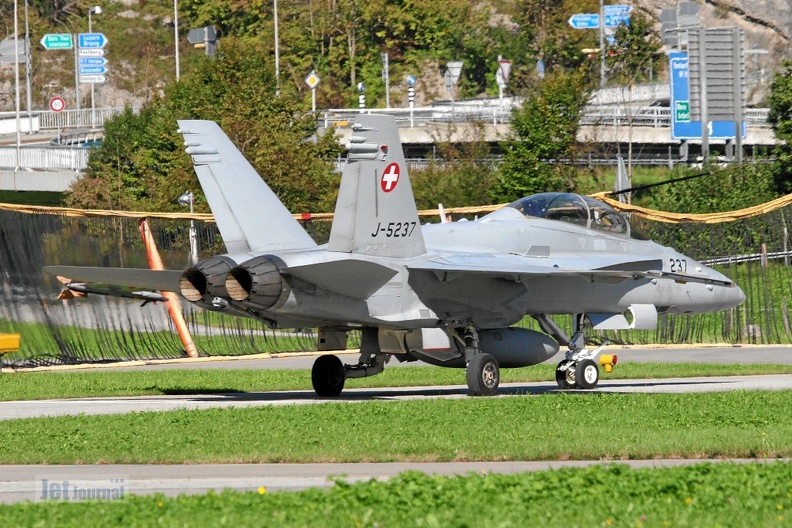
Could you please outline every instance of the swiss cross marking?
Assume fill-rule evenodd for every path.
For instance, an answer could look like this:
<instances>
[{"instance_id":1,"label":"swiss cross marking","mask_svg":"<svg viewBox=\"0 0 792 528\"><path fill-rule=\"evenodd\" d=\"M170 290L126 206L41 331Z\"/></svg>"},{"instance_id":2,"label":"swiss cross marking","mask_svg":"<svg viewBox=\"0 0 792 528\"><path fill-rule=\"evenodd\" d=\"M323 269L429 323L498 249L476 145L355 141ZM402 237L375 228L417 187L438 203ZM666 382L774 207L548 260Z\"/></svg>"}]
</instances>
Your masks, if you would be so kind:
<instances>
[{"instance_id":1,"label":"swiss cross marking","mask_svg":"<svg viewBox=\"0 0 792 528\"><path fill-rule=\"evenodd\" d=\"M384 193L389 193L395 189L400 176L400 171L398 163L391 163L386 168L381 177L381 187Z\"/></svg>"}]
</instances>

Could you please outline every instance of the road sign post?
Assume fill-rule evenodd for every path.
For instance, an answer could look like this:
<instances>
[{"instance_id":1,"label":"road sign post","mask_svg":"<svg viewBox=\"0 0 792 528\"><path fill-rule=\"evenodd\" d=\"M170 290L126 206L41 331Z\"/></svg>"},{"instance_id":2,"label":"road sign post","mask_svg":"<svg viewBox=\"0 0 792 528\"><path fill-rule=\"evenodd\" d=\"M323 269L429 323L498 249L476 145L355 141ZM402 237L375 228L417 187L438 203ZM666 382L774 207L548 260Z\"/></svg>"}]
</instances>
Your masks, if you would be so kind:
<instances>
[{"instance_id":1,"label":"road sign post","mask_svg":"<svg viewBox=\"0 0 792 528\"><path fill-rule=\"evenodd\" d=\"M95 83L103 83L107 80L104 74L108 71L104 65L107 61L103 58L100 59L101 63L88 63L84 62L86 58L95 57L103 57L105 48L109 41L103 33L94 33L90 31L87 33L82 33L78 35L79 59L78 63L79 71L79 83L91 83L91 121L92 127L95 127L94 99ZM89 51L89 55L82 55L84 51ZM95 53L99 51L102 53Z\"/></svg>"},{"instance_id":2,"label":"road sign post","mask_svg":"<svg viewBox=\"0 0 792 528\"><path fill-rule=\"evenodd\" d=\"M408 86L408 99L410 111L410 126L412 129L414 125L413 114L414 110L415 88L414 88L417 81L416 75L411 74L406 77L406 82Z\"/></svg>"},{"instance_id":3,"label":"road sign post","mask_svg":"<svg viewBox=\"0 0 792 528\"><path fill-rule=\"evenodd\" d=\"M312 92L312 112L316 113L316 89L321 80L313 69L311 72L305 79L306 84L308 85Z\"/></svg>"},{"instance_id":4,"label":"road sign post","mask_svg":"<svg viewBox=\"0 0 792 528\"><path fill-rule=\"evenodd\" d=\"M605 83L605 53L606 27L608 30L608 40L611 44L613 41L612 30L622 24L629 25L630 15L632 7L628 5L604 5L604 0L600 0L600 13L580 13L572 15L567 21L574 29L599 29L600 37L600 87L603 87ZM604 24L599 23L602 18L604 20Z\"/></svg>"}]
</instances>

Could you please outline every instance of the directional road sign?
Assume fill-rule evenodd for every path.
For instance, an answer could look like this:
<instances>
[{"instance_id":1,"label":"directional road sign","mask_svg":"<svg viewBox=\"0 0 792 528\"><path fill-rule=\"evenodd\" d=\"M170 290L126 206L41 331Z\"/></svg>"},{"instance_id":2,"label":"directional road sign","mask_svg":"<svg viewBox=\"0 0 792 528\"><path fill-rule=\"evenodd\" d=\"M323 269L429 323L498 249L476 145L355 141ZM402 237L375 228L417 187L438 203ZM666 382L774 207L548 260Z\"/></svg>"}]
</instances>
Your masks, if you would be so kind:
<instances>
[{"instance_id":1,"label":"directional road sign","mask_svg":"<svg viewBox=\"0 0 792 528\"><path fill-rule=\"evenodd\" d=\"M79 57L79 66L104 66L108 61L103 57Z\"/></svg>"},{"instance_id":2,"label":"directional road sign","mask_svg":"<svg viewBox=\"0 0 792 528\"><path fill-rule=\"evenodd\" d=\"M79 75L79 83L93 83L91 84L99 83L103 83L107 81L107 78L103 75Z\"/></svg>"},{"instance_id":3,"label":"directional road sign","mask_svg":"<svg viewBox=\"0 0 792 528\"><path fill-rule=\"evenodd\" d=\"M702 139L701 121L692 119L690 111L689 61L687 52L674 52L669 54L670 64L670 84L672 117L671 136L673 140ZM723 121L715 120L708 123L710 139L735 139L735 125L733 121ZM747 130L744 120L741 127L743 139Z\"/></svg>"},{"instance_id":4,"label":"directional road sign","mask_svg":"<svg viewBox=\"0 0 792 528\"><path fill-rule=\"evenodd\" d=\"M107 37L102 33L80 33L79 36L79 48L103 48L107 45L108 41Z\"/></svg>"},{"instance_id":5,"label":"directional road sign","mask_svg":"<svg viewBox=\"0 0 792 528\"><path fill-rule=\"evenodd\" d=\"M67 33L65 34L47 34L42 38L40 42L44 48L48 50L59 49L69 49L73 48L72 35Z\"/></svg>"},{"instance_id":6,"label":"directional road sign","mask_svg":"<svg viewBox=\"0 0 792 528\"><path fill-rule=\"evenodd\" d=\"M606 5L604 7L605 15L628 14L632 11L632 7L628 5Z\"/></svg>"},{"instance_id":7,"label":"directional road sign","mask_svg":"<svg viewBox=\"0 0 792 528\"><path fill-rule=\"evenodd\" d=\"M80 66L79 71L79 75L100 75L105 73L109 70L103 66Z\"/></svg>"},{"instance_id":8,"label":"directional road sign","mask_svg":"<svg viewBox=\"0 0 792 528\"><path fill-rule=\"evenodd\" d=\"M85 49L78 49L78 57L103 57L105 54L105 50L98 48L89 48Z\"/></svg>"},{"instance_id":9,"label":"directional road sign","mask_svg":"<svg viewBox=\"0 0 792 528\"><path fill-rule=\"evenodd\" d=\"M595 13L579 13L571 16L568 21L571 26L576 29L591 29L599 27L599 16Z\"/></svg>"},{"instance_id":10,"label":"directional road sign","mask_svg":"<svg viewBox=\"0 0 792 528\"><path fill-rule=\"evenodd\" d=\"M605 27L609 27L613 28L617 27L622 24L629 25L630 19L630 14L608 14L606 11L605 18Z\"/></svg>"}]
</instances>

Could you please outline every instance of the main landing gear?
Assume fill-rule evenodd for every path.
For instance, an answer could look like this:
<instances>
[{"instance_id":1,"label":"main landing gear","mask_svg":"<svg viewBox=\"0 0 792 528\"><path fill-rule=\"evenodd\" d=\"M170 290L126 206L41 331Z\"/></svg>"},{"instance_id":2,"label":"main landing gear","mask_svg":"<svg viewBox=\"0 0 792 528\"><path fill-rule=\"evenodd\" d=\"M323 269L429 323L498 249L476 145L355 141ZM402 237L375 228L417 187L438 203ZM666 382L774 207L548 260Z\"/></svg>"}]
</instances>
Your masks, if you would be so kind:
<instances>
[{"instance_id":1,"label":"main landing gear","mask_svg":"<svg viewBox=\"0 0 792 528\"><path fill-rule=\"evenodd\" d=\"M466 329L464 337L465 346L464 351L466 366L466 377L469 393L474 396L491 396L496 394L499 384L500 378L498 361L491 355L480 351L478 334L475 328L471 326Z\"/></svg>"},{"instance_id":2,"label":"main landing gear","mask_svg":"<svg viewBox=\"0 0 792 528\"><path fill-rule=\"evenodd\" d=\"M327 355L319 356L314 363L311 375L313 388L319 397L335 397L340 395L344 387L346 379L371 376L381 373L390 356L382 353L361 353L359 361L356 365L345 365L336 355Z\"/></svg>"},{"instance_id":3,"label":"main landing gear","mask_svg":"<svg viewBox=\"0 0 792 528\"><path fill-rule=\"evenodd\" d=\"M577 331L569 341L569 349L564 360L559 363L556 370L556 381L560 389L564 390L575 389L592 389L597 386L599 379L599 367L595 359L607 344L606 342L592 350L585 349L585 338L582 322L584 317L580 315ZM601 355L599 363L605 367L609 373L618 360L617 355Z\"/></svg>"}]
</instances>

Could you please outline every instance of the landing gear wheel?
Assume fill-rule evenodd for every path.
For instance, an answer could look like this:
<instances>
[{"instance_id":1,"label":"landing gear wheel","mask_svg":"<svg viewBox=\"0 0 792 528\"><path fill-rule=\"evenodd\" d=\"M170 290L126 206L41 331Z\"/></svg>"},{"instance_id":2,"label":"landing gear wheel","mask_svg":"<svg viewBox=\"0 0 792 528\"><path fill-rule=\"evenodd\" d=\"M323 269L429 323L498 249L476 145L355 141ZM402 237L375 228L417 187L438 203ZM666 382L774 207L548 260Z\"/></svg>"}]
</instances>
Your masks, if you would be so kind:
<instances>
[{"instance_id":1,"label":"landing gear wheel","mask_svg":"<svg viewBox=\"0 0 792 528\"><path fill-rule=\"evenodd\" d=\"M317 395L321 397L334 397L339 396L344 387L345 381L345 376L343 364L337 356L333 355L324 355L318 357L314 363L311 374L313 387Z\"/></svg>"},{"instance_id":2,"label":"landing gear wheel","mask_svg":"<svg viewBox=\"0 0 792 528\"><path fill-rule=\"evenodd\" d=\"M484 353L480 353L472 356L467 366L466 371L467 384L471 394L475 396L491 396L497 393L499 382L499 367L495 358L488 354Z\"/></svg>"},{"instance_id":3,"label":"landing gear wheel","mask_svg":"<svg viewBox=\"0 0 792 528\"><path fill-rule=\"evenodd\" d=\"M599 378L599 370L595 362L589 359L584 359L579 362L575 368L575 373L576 385L581 389L592 389L597 386Z\"/></svg>"},{"instance_id":4,"label":"landing gear wheel","mask_svg":"<svg viewBox=\"0 0 792 528\"><path fill-rule=\"evenodd\" d=\"M556 371L556 382L561 390L567 390L575 388L576 378L576 370L571 360L563 360L558 365ZM568 365L573 365L570 367L563 370L561 368Z\"/></svg>"}]
</instances>

